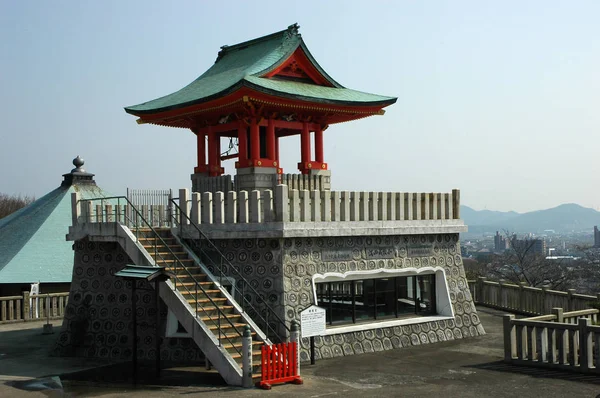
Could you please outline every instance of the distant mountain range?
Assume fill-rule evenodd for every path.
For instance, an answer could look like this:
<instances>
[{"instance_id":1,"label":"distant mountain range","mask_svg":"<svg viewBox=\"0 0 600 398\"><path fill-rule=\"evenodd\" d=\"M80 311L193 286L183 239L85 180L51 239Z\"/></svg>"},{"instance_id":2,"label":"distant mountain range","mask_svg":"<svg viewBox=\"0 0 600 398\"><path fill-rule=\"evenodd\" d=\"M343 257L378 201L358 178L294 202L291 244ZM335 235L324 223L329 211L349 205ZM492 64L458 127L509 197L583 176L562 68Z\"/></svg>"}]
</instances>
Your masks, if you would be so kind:
<instances>
[{"instance_id":1,"label":"distant mountain range","mask_svg":"<svg viewBox=\"0 0 600 398\"><path fill-rule=\"evenodd\" d=\"M469 227L469 233L473 234L500 231L501 235L504 231L519 233L541 233L545 230L552 230L562 233L566 232L592 230L594 225L600 225L600 212L590 208L586 208L576 204L564 204L554 208L523 213L484 210L478 211L467 206L461 205L461 217Z\"/></svg>"}]
</instances>

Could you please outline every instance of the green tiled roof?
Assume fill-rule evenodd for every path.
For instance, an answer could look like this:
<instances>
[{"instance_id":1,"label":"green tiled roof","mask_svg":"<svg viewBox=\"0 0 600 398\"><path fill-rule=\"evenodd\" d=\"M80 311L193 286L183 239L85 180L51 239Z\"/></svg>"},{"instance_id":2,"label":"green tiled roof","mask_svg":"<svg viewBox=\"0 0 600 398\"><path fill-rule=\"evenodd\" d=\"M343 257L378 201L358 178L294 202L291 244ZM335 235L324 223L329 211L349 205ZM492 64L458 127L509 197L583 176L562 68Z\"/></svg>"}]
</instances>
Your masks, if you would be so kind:
<instances>
[{"instance_id":1,"label":"green tiled roof","mask_svg":"<svg viewBox=\"0 0 600 398\"><path fill-rule=\"evenodd\" d=\"M44 283L65 282L70 282L72 278L73 260L72 242L66 241L66 235L71 224L71 193L80 191L82 198L91 198L109 196L98 187L94 185L71 185L57 188L31 204L8 216L0 219L0 283L27 283L40 282Z\"/></svg>"},{"instance_id":2,"label":"green tiled roof","mask_svg":"<svg viewBox=\"0 0 600 398\"><path fill-rule=\"evenodd\" d=\"M346 103L359 104L384 102L389 103L395 102L395 98L374 95L346 89L330 77L318 64L312 56L297 31L297 25L292 25L288 29L266 36L232 46L224 46L213 66L189 85L174 93L145 103L125 108L126 112L137 115L151 114L209 101L232 92L243 86L266 89L273 93L308 99L312 101L327 103ZM265 74L281 65L300 47L319 72L333 87L324 87L311 84L261 78Z\"/></svg>"}]
</instances>

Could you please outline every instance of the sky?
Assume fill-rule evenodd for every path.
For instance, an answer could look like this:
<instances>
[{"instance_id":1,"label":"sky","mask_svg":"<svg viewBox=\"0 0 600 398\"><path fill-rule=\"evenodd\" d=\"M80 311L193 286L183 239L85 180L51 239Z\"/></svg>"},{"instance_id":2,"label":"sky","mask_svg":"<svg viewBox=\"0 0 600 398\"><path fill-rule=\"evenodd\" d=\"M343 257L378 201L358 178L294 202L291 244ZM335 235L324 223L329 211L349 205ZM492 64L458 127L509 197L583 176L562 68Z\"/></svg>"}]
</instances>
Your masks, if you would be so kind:
<instances>
[{"instance_id":1,"label":"sky","mask_svg":"<svg viewBox=\"0 0 600 398\"><path fill-rule=\"evenodd\" d=\"M72 159L80 154L102 188L116 195L125 194L127 188L191 188L190 176L196 163L195 136L188 130L139 124L122 109L174 92L191 82L214 63L219 48L282 30L297 21L304 41L321 66L344 87L398 98L397 103L385 109L387 114L330 126L325 133L325 159L332 173L333 190L417 192L445 192L460 188L462 203L477 209L526 212L573 202L600 210L600 72L600 2L594 1L303 1L293 2L259 1L47 1L29 2L0 0L0 193L41 196L60 185L62 174L70 172ZM294 173L301 154L297 136L281 140L281 162L285 172ZM226 164L226 171L232 173L231 162Z\"/></svg>"}]
</instances>

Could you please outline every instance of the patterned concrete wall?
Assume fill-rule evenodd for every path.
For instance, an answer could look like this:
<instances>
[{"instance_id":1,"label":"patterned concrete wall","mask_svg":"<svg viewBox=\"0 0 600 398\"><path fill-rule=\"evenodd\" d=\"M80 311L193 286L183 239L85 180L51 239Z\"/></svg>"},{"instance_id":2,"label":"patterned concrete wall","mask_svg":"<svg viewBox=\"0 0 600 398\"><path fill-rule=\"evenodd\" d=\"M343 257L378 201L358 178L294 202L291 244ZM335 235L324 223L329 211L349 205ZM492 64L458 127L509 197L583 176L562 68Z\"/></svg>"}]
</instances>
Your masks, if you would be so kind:
<instances>
[{"instance_id":1,"label":"patterned concrete wall","mask_svg":"<svg viewBox=\"0 0 600 398\"><path fill-rule=\"evenodd\" d=\"M389 270L408 268L441 267L445 269L451 302L456 318L405 326L377 328L375 323L373 329L316 338L317 358L364 353L481 335L485 333L476 312L468 287L460 254L458 234L428 235L357 237L343 237L219 240L217 244L226 257L250 282L264 299L284 317L288 325L294 319L299 320L301 310L314 303L312 281L313 275L334 272ZM308 340L302 339L301 360L308 360Z\"/></svg>"},{"instance_id":2,"label":"patterned concrete wall","mask_svg":"<svg viewBox=\"0 0 600 398\"><path fill-rule=\"evenodd\" d=\"M264 308L264 301L274 310L281 319L285 320L284 307L284 296L281 239L260 239L248 239L214 240L216 245L226 258L249 283L258 295L248 289L244 289L244 295L258 312ZM248 313L259 325L265 332L264 322L258 317L254 309L246 309ZM277 327L277 322L269 320L270 327L278 331L280 335L285 335L284 331ZM210 261L205 261L206 267L213 273L217 272ZM225 269L226 275L235 276L235 272ZM211 255L212 259L219 257Z\"/></svg>"},{"instance_id":3,"label":"patterned concrete wall","mask_svg":"<svg viewBox=\"0 0 600 398\"><path fill-rule=\"evenodd\" d=\"M131 283L113 275L132 261L116 242L91 242L86 239L74 242L74 264L71 288L62 328L53 352L57 356L71 356L108 358L117 360L130 359L133 333L131 294ZM137 308L138 359L156 359L155 335L156 311L155 292L145 280L136 286ZM203 360L203 355L190 338L164 338L167 312L167 308L161 301L160 310L161 322L160 335L163 340L161 346L161 359L178 362Z\"/></svg>"}]
</instances>

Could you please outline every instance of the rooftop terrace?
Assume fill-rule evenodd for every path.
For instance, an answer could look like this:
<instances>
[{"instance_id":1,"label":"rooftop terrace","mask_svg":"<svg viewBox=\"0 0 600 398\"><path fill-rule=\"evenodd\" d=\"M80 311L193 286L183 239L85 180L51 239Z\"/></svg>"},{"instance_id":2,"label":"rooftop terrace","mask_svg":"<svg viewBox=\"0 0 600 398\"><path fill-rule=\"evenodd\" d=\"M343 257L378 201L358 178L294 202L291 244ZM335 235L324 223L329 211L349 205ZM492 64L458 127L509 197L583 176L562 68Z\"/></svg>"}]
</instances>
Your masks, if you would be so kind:
<instances>
[{"instance_id":1,"label":"rooftop terrace","mask_svg":"<svg viewBox=\"0 0 600 398\"><path fill-rule=\"evenodd\" d=\"M266 394L274 396L305 396L310 397L333 396L357 397L374 396L431 397L512 397L516 396L573 397L595 397L600 391L600 378L595 376L507 365L503 361L502 312L478 306L477 311L488 334L467 340L459 340L369 354L320 360L313 366L303 364L301 372L305 382L303 386L286 385L278 386ZM174 395L197 396L212 396L217 393L222 397L266 396L263 390L234 388L221 383L216 373L198 368L167 368L159 382L149 378L134 391L126 380L130 367L129 363L98 368L103 363L75 358L48 358L45 352L54 342L55 337L41 335L41 322L0 325L0 396L17 396L26 392L12 386L16 381L64 373L61 378L65 393L77 396L94 391L94 395L100 397L119 396L127 392L128 396L159 397Z\"/></svg>"}]
</instances>

